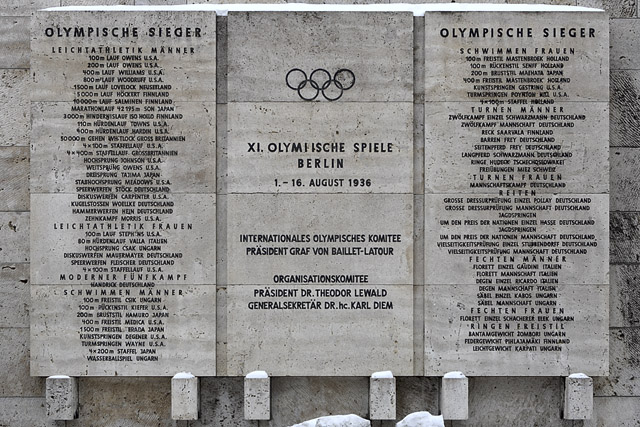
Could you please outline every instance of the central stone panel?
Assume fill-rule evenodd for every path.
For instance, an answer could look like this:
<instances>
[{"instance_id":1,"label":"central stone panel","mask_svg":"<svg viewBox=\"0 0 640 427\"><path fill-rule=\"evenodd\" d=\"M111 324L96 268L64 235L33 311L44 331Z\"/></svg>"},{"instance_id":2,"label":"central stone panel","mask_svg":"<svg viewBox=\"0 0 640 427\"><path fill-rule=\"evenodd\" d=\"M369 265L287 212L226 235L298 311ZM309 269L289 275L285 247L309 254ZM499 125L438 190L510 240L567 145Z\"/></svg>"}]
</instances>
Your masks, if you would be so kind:
<instances>
[{"instance_id":1,"label":"central stone panel","mask_svg":"<svg viewBox=\"0 0 640 427\"><path fill-rule=\"evenodd\" d=\"M219 201L226 205L227 361L228 375L243 375L258 368L274 375L368 375L379 369L391 369L397 375L413 375L413 195L413 50L413 16L409 13L275 13L252 12L228 14L228 137L223 153Z\"/></svg>"}]
</instances>

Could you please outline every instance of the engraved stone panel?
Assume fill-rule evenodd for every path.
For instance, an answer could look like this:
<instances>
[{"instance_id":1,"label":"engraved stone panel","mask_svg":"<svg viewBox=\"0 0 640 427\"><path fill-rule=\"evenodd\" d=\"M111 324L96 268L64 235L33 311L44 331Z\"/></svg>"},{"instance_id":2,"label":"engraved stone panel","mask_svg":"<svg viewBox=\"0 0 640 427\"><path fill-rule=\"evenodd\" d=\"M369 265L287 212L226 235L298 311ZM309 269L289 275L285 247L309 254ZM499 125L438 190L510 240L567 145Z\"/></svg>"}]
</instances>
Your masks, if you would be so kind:
<instances>
[{"instance_id":1,"label":"engraved stone panel","mask_svg":"<svg viewBox=\"0 0 640 427\"><path fill-rule=\"evenodd\" d=\"M61 286L32 286L31 337L31 374L41 376L52 375L56 372L65 372L72 376L110 376L114 375L171 376L177 372L190 371L196 376L215 375L215 287L191 285L158 285L151 287L136 286L112 288L106 287L98 288L87 285L65 285Z\"/></svg>"},{"instance_id":2,"label":"engraved stone panel","mask_svg":"<svg viewBox=\"0 0 640 427\"><path fill-rule=\"evenodd\" d=\"M393 368L397 375L412 375L412 286L324 285L310 285L298 286L292 284L280 286L228 286L227 312L229 329L228 353L235 356L229 358L229 375L243 375L256 369L264 370L273 376L338 375L364 376L384 366Z\"/></svg>"},{"instance_id":3,"label":"engraved stone panel","mask_svg":"<svg viewBox=\"0 0 640 427\"><path fill-rule=\"evenodd\" d=\"M493 300L496 304L487 306L478 301L476 287L465 285L433 285L425 287L425 341L430 344L426 346L425 375L440 375L458 368L463 364L468 376L565 376L575 372L582 372L588 375L606 375L608 368L608 285L586 286L564 284L551 293L557 293L557 304L549 304L550 298L537 295L551 292L538 290L537 286L532 285L530 290L524 285L520 291L499 292L498 286L487 300ZM520 298L518 294L526 294L530 296ZM503 294L497 299L497 293Z\"/></svg>"},{"instance_id":4,"label":"engraved stone panel","mask_svg":"<svg viewBox=\"0 0 640 427\"><path fill-rule=\"evenodd\" d=\"M470 375L565 375L574 371L601 375L609 370L607 345L609 264L608 63L608 22L605 14L596 12L538 13L471 12L467 13L428 13L425 17L425 297L425 375L437 375L459 369Z\"/></svg>"},{"instance_id":5,"label":"engraved stone panel","mask_svg":"<svg viewBox=\"0 0 640 427\"><path fill-rule=\"evenodd\" d=\"M173 376L178 371L188 371L198 375L215 375L216 199L215 195L216 157L216 42L215 13L166 11L56 11L37 12L32 37L34 91L31 108L34 125L31 162L31 188L32 320L31 375L67 374L72 376L141 375Z\"/></svg>"}]
</instances>

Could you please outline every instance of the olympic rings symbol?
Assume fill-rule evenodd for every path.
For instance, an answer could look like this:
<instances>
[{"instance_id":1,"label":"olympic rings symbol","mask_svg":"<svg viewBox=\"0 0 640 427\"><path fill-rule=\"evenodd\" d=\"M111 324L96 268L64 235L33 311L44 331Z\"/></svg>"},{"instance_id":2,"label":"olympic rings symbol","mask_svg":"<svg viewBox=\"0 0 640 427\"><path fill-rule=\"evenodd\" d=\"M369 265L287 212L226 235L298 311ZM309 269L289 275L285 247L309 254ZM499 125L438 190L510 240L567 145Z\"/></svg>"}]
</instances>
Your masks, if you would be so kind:
<instances>
[{"instance_id":1,"label":"olympic rings symbol","mask_svg":"<svg viewBox=\"0 0 640 427\"><path fill-rule=\"evenodd\" d=\"M306 101L312 101L316 99L320 93L327 101L335 101L341 98L345 90L351 89L355 84L356 79L354 74L351 70L344 68L338 70L332 76L327 70L320 68L313 71L309 76L302 70L298 68L293 68L287 74L285 80L288 87L293 90L297 91L300 98Z\"/></svg>"}]
</instances>

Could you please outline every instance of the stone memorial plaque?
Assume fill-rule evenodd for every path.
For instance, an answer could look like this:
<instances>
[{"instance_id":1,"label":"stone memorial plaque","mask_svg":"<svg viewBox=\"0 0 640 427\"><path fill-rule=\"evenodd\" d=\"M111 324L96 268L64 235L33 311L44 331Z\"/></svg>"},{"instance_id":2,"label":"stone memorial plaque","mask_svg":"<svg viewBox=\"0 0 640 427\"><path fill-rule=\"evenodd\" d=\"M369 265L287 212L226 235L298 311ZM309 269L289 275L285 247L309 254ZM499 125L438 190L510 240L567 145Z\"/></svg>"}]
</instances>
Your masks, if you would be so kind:
<instances>
[{"instance_id":1,"label":"stone memorial plaque","mask_svg":"<svg viewBox=\"0 0 640 427\"><path fill-rule=\"evenodd\" d=\"M425 375L440 375L456 369L472 375L564 375L576 371L602 376L608 369L607 336L608 236L608 20L604 12L540 13L469 12L465 13L428 13L425 17L425 296ZM562 335L526 335L525 331L564 331ZM562 337L557 346L552 337ZM501 330L513 335L496 335Z\"/></svg>"},{"instance_id":2,"label":"stone memorial plaque","mask_svg":"<svg viewBox=\"0 0 640 427\"><path fill-rule=\"evenodd\" d=\"M413 193L413 16L409 13L260 12L228 14L228 129L226 149L222 150L225 170L220 172L226 210L227 349L228 373L239 376L260 368L273 375L368 375L381 367L410 375L413 369Z\"/></svg>"},{"instance_id":3,"label":"stone memorial plaque","mask_svg":"<svg viewBox=\"0 0 640 427\"><path fill-rule=\"evenodd\" d=\"M37 13L32 30L33 114L34 125L31 160L31 264L33 314L31 358L32 375L172 375L184 369L198 375L215 375L216 182L216 41L215 14L202 12L140 11L72 11L61 9Z\"/></svg>"}]
</instances>

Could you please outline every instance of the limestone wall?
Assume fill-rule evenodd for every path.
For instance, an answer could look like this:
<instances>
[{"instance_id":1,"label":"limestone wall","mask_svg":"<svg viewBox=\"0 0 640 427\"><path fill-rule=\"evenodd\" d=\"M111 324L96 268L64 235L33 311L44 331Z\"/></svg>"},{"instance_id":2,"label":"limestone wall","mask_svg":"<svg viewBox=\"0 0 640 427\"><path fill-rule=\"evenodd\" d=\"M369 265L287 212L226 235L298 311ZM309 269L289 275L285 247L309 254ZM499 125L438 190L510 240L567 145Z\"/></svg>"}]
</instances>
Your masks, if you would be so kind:
<instances>
[{"instance_id":1,"label":"limestone wall","mask_svg":"<svg viewBox=\"0 0 640 427\"><path fill-rule=\"evenodd\" d=\"M0 425L20 426L77 425L143 426L174 425L170 415L170 378L80 378L80 420L55 423L46 419L44 399L44 379L29 376L29 226L30 58L30 23L32 14L39 8L83 4L163 5L186 4L184 0L4 0L0 6L0 177L0 349ZM640 63L640 21L635 0L580 0L576 2L561 0L548 3L605 8L610 14L611 71L610 92L611 194L610 258L611 266L610 321L610 377L595 378L594 419L585 422L561 420L563 377L497 377L470 378L470 420L449 422L449 426L637 426L640 421L640 248ZM272 419L268 421L244 421L242 412L243 378L208 377L201 381L201 418L197 421L182 424L193 426L284 426L326 414L327 409L337 413L354 413L367 418L369 379L364 377L278 377L272 379ZM398 420L411 412L422 410L438 413L439 377L399 377L398 382ZM422 102L419 92L414 99L418 113ZM420 349L423 345L418 337L413 345ZM421 28L422 18L416 17L416 28ZM416 271L423 267L416 261ZM381 426L394 424L380 421Z\"/></svg>"}]
</instances>

